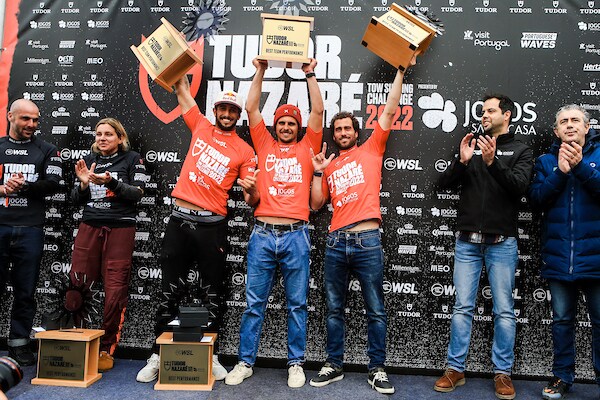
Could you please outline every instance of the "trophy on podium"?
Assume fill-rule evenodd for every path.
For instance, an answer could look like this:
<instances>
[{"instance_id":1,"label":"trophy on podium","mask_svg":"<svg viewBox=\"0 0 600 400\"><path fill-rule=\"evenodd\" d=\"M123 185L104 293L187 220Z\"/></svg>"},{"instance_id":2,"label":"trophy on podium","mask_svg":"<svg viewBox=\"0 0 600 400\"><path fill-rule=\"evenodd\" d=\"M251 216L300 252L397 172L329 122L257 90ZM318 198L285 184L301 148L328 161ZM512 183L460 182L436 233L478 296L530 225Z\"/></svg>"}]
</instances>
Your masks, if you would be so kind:
<instances>
[{"instance_id":1,"label":"trophy on podium","mask_svg":"<svg viewBox=\"0 0 600 400\"><path fill-rule=\"evenodd\" d=\"M380 17L372 17L364 35L361 44L393 66L403 71L407 69L413 57L426 51L435 36L442 35L444 31L443 26L437 19L417 11L411 12L393 2L387 13Z\"/></svg>"},{"instance_id":2,"label":"trophy on podium","mask_svg":"<svg viewBox=\"0 0 600 400\"><path fill-rule=\"evenodd\" d=\"M314 28L314 17L295 16L263 13L261 16L263 23L263 29L261 45L261 52L257 59L266 60L271 67L289 67L299 69L305 63L309 63L309 45L310 33Z\"/></svg>"}]
</instances>

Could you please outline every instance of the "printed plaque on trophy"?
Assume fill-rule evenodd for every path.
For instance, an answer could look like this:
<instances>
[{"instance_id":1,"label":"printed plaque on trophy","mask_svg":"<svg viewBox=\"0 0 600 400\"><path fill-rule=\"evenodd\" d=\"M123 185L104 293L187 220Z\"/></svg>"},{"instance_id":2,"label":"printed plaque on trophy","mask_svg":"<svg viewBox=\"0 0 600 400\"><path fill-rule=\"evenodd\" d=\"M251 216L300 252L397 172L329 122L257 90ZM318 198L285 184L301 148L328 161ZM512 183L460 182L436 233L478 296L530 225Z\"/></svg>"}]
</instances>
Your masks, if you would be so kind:
<instances>
[{"instance_id":1,"label":"printed plaque on trophy","mask_svg":"<svg viewBox=\"0 0 600 400\"><path fill-rule=\"evenodd\" d=\"M63 330L45 331L36 333L35 337L39 340L39 350L37 370L37 377L30 382L37 385L88 387L103 376L98 371L98 359L101 336L104 334L104 330L84 329L67 329Z\"/></svg>"},{"instance_id":2,"label":"printed plaque on trophy","mask_svg":"<svg viewBox=\"0 0 600 400\"><path fill-rule=\"evenodd\" d=\"M266 60L271 67L282 67L301 68L302 64L310 62L309 57L309 47L310 33L314 28L314 18L310 17L270 14L262 13L263 29L261 45L261 52L257 59Z\"/></svg>"},{"instance_id":3,"label":"printed plaque on trophy","mask_svg":"<svg viewBox=\"0 0 600 400\"><path fill-rule=\"evenodd\" d=\"M179 31L164 18L161 18L162 25L157 29L137 47L133 45L130 47L133 52L152 79L169 92L173 91L172 85L176 82L190 69L197 63L202 65L202 60L198 57L181 35Z\"/></svg>"},{"instance_id":4,"label":"printed plaque on trophy","mask_svg":"<svg viewBox=\"0 0 600 400\"><path fill-rule=\"evenodd\" d=\"M434 37L443 33L443 29L439 21L417 11L413 13L393 3L387 13L380 17L372 17L362 39L362 45L393 66L403 71L408 67L413 56L420 54L426 51Z\"/></svg>"},{"instance_id":5,"label":"printed plaque on trophy","mask_svg":"<svg viewBox=\"0 0 600 400\"><path fill-rule=\"evenodd\" d=\"M217 333L204 333L203 339L199 341L188 342L182 341L174 341L173 332L165 332L157 338L156 343L160 345L160 362L158 380L154 387L155 390L193 390L208 391L212 390L215 382L215 378L212 374L212 366L213 348L217 337Z\"/></svg>"}]
</instances>

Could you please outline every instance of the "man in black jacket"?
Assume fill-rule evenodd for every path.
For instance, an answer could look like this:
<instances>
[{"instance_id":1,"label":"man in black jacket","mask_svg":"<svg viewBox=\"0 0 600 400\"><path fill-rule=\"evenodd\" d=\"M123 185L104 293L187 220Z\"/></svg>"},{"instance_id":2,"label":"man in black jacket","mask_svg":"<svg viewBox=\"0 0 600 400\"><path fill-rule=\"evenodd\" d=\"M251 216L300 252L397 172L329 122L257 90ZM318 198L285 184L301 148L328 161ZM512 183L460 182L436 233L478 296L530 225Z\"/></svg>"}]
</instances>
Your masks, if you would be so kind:
<instances>
[{"instance_id":1,"label":"man in black jacket","mask_svg":"<svg viewBox=\"0 0 600 400\"><path fill-rule=\"evenodd\" d=\"M39 109L32 101L19 99L12 103L8 115L10 125L8 136L0 138L0 297L4 292L11 262L10 278L14 289L14 299L8 343L10 356L22 365L34 365L35 358L29 347L29 337L36 309L35 295L43 249L45 208L44 198L58 190L62 175L61 159L55 146L36 138L35 133L37 129L39 117Z\"/></svg>"},{"instance_id":2,"label":"man in black jacket","mask_svg":"<svg viewBox=\"0 0 600 400\"><path fill-rule=\"evenodd\" d=\"M533 154L528 146L519 142L508 129L515 105L506 95L492 94L484 97L483 112L481 123L484 133L478 136L469 132L461 141L459 154L440 178L439 185L443 188L460 188L453 281L456 289L456 299L453 311L447 361L447 369L444 374L435 384L434 389L441 392L448 392L465 383L464 373L481 270L485 264L493 298L494 332L492 352L492 361L494 365L496 396L501 399L514 399L515 392L510 376L513 363L516 322L514 311L513 295L516 268L518 264L517 238L517 216L521 197L525 194L531 178Z\"/></svg>"}]
</instances>

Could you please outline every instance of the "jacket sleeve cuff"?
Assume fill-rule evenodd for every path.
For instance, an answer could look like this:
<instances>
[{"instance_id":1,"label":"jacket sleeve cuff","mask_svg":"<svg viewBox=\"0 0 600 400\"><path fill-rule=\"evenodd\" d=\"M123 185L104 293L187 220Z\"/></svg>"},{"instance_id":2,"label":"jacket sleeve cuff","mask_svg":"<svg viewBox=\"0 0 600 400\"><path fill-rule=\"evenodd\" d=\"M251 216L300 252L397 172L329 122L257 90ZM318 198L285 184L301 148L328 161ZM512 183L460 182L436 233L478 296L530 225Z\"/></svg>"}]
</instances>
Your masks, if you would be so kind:
<instances>
[{"instance_id":1,"label":"jacket sleeve cuff","mask_svg":"<svg viewBox=\"0 0 600 400\"><path fill-rule=\"evenodd\" d=\"M109 190L114 191L117 189L119 182L118 180L113 178L105 185Z\"/></svg>"},{"instance_id":2,"label":"jacket sleeve cuff","mask_svg":"<svg viewBox=\"0 0 600 400\"><path fill-rule=\"evenodd\" d=\"M583 160L577 164L572 170L574 176L580 180L584 180L588 179L593 172L593 171L592 167L585 163L584 164Z\"/></svg>"}]
</instances>

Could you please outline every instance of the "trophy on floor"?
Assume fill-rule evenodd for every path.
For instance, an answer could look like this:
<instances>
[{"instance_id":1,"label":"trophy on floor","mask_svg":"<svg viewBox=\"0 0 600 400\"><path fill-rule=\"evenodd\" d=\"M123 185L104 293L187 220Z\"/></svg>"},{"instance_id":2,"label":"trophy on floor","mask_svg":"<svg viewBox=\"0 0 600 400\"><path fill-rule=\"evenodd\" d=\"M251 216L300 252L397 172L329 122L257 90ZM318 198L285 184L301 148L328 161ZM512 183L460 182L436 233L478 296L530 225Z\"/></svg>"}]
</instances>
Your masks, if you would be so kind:
<instances>
[{"instance_id":1,"label":"trophy on floor","mask_svg":"<svg viewBox=\"0 0 600 400\"><path fill-rule=\"evenodd\" d=\"M314 28L314 17L308 17L261 13L263 27L261 51L257 59L266 60L271 67L289 67L299 69L305 63L309 63L309 49L310 33Z\"/></svg>"},{"instance_id":2,"label":"trophy on floor","mask_svg":"<svg viewBox=\"0 0 600 400\"><path fill-rule=\"evenodd\" d=\"M372 17L364 35L361 44L393 66L403 71L408 68L413 57L426 51L435 36L442 35L444 31L443 26L438 19L418 11L418 9L412 12L393 3L387 13L380 17Z\"/></svg>"}]
</instances>

